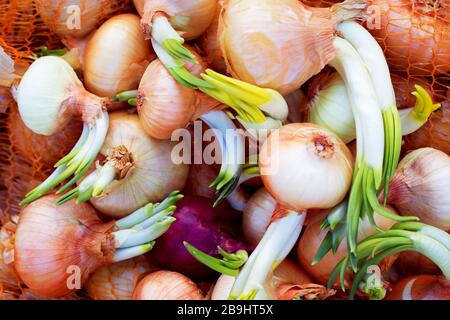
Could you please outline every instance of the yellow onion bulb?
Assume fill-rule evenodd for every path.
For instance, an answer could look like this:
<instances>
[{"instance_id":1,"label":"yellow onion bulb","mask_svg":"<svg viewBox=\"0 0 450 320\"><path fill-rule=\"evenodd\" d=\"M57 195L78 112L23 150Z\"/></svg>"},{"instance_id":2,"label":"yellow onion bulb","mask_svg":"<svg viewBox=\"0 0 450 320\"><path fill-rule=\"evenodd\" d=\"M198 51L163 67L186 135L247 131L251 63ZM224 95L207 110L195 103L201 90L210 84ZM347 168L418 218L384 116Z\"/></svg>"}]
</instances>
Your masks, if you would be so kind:
<instances>
[{"instance_id":1,"label":"yellow onion bulb","mask_svg":"<svg viewBox=\"0 0 450 320\"><path fill-rule=\"evenodd\" d=\"M297 250L297 256L298 262L305 271L309 274L320 284L326 285L331 274L336 265L345 257L347 256L347 244L345 240L342 240L335 254L332 252L328 252L317 264L313 265L312 264L319 248L321 244L328 232L328 229L321 230L322 219L317 219L308 224L298 243ZM358 240L362 240L373 234L378 233L378 230L374 228L367 219L361 221L358 230ZM378 214L374 214L374 218L377 225L383 230L388 230L395 222ZM328 212L322 212L323 217L325 217ZM393 211L391 207L387 209ZM349 281L348 277L345 278Z\"/></svg>"},{"instance_id":2,"label":"yellow onion bulb","mask_svg":"<svg viewBox=\"0 0 450 320\"><path fill-rule=\"evenodd\" d=\"M129 0L124 1L116 0L35 0L36 7L44 23L55 33L61 38L70 37L83 37L93 30L104 20L123 10L128 5Z\"/></svg>"},{"instance_id":3,"label":"yellow onion bulb","mask_svg":"<svg viewBox=\"0 0 450 320\"><path fill-rule=\"evenodd\" d=\"M276 201L265 188L261 188L251 197L245 206L243 215L242 226L245 237L251 244L258 244L263 237L271 221L273 213L277 205Z\"/></svg>"},{"instance_id":4,"label":"yellow onion bulb","mask_svg":"<svg viewBox=\"0 0 450 320\"><path fill-rule=\"evenodd\" d=\"M214 18L210 25L205 31L199 39L198 44L201 49L204 56L209 65L216 71L225 74L227 73L227 68L218 39L219 22L220 16L223 6L223 0L219 0L217 3L216 14L215 12Z\"/></svg>"},{"instance_id":5,"label":"yellow onion bulb","mask_svg":"<svg viewBox=\"0 0 450 320\"><path fill-rule=\"evenodd\" d=\"M112 263L114 258L114 240L111 234L112 223L103 223L97 215L95 210L88 204L84 203L78 205L73 202L67 203L61 206L56 206L57 196L53 195L48 195L30 204L22 210L15 237L14 255L15 267L19 276L31 290L45 297L59 297L75 292L77 285L81 286L95 269L105 264ZM77 275L72 282L70 276ZM73 287L68 285L73 283Z\"/></svg>"},{"instance_id":6,"label":"yellow onion bulb","mask_svg":"<svg viewBox=\"0 0 450 320\"><path fill-rule=\"evenodd\" d=\"M161 201L173 191L182 189L189 174L189 168L187 164L175 164L171 158L171 152L176 143L171 141L153 139L145 133L137 115L120 111L110 114L110 128L100 153L106 157L115 149L121 146L125 147L131 159L131 166L127 166L125 171L120 173L118 177L106 187L101 195L90 200L94 207L102 213L115 218L123 217L149 203L155 203Z\"/></svg>"},{"instance_id":7,"label":"yellow onion bulb","mask_svg":"<svg viewBox=\"0 0 450 320\"><path fill-rule=\"evenodd\" d=\"M133 292L138 282L148 273L158 270L159 268L156 263L151 260L146 256L140 256L133 259L122 261L114 264L103 266L96 270L87 281L85 288L90 298L97 300L132 300Z\"/></svg>"},{"instance_id":8,"label":"yellow onion bulb","mask_svg":"<svg viewBox=\"0 0 450 320\"><path fill-rule=\"evenodd\" d=\"M162 13L168 16L170 23L175 30L179 32L182 37L186 40L191 40L196 38L202 34L211 23L214 18L217 0L198 0L194 1L178 0L134 0L134 3L137 10L142 17L142 22L144 29L150 32L151 28L147 27L152 25L152 21L156 13Z\"/></svg>"},{"instance_id":9,"label":"yellow onion bulb","mask_svg":"<svg viewBox=\"0 0 450 320\"><path fill-rule=\"evenodd\" d=\"M160 271L152 272L141 280L135 290L133 296L133 300L205 300L204 296L197 284L182 274L175 272L162 270Z\"/></svg>"},{"instance_id":10,"label":"yellow onion bulb","mask_svg":"<svg viewBox=\"0 0 450 320\"><path fill-rule=\"evenodd\" d=\"M32 63L22 78L17 90L16 99L18 104L20 115L26 126L34 132L43 135L52 135L62 130L73 117L81 115L83 121L93 125L97 117L109 104L107 100L98 97L86 91L71 66L64 60L58 57L51 56L47 56L38 59Z\"/></svg>"},{"instance_id":11,"label":"yellow onion bulb","mask_svg":"<svg viewBox=\"0 0 450 320\"><path fill-rule=\"evenodd\" d=\"M263 182L266 188L278 203L290 210L323 209L334 207L344 199L351 185L354 161L351 153L347 146L333 133L316 125L307 123L295 123L286 125L272 132L262 147L259 160L259 165Z\"/></svg>"},{"instance_id":12,"label":"yellow onion bulb","mask_svg":"<svg viewBox=\"0 0 450 320\"><path fill-rule=\"evenodd\" d=\"M137 88L140 80L148 65L156 56L152 51L150 43L144 39L140 26L139 17L133 14L121 14L109 19L97 30L89 41L86 48L84 60L84 71L85 83L88 90L100 96L111 98L124 91L133 90Z\"/></svg>"},{"instance_id":13,"label":"yellow onion bulb","mask_svg":"<svg viewBox=\"0 0 450 320\"><path fill-rule=\"evenodd\" d=\"M139 94L137 98L137 110L145 131L151 136L158 139L170 139L173 132L177 129L187 128L191 122L195 120L204 113L212 109L219 103L198 91L190 89L178 83L169 72L165 66L157 59L149 65L142 78L139 87ZM186 63L186 68L197 77L206 67L197 53L196 57L201 64L197 64Z\"/></svg>"},{"instance_id":14,"label":"yellow onion bulb","mask_svg":"<svg viewBox=\"0 0 450 320\"><path fill-rule=\"evenodd\" d=\"M310 9L297 0L231 0L226 2L221 17L219 25L219 39L223 55L227 64L229 72L236 78L259 86L276 90L282 94L286 95L297 89L313 76L321 71L325 65L334 58L335 50L332 43L335 35L334 21L352 17L351 9L340 17L339 6L336 10L322 9Z\"/></svg>"}]
</instances>

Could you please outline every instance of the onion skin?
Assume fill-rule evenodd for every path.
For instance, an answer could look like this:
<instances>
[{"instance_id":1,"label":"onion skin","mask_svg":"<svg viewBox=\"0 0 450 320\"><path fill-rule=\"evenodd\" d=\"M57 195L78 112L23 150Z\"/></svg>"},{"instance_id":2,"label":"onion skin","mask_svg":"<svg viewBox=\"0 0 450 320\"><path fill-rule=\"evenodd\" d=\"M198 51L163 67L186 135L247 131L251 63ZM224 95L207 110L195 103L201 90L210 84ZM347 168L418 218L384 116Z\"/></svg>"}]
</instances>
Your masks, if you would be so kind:
<instances>
[{"instance_id":1,"label":"onion skin","mask_svg":"<svg viewBox=\"0 0 450 320\"><path fill-rule=\"evenodd\" d=\"M50 136L39 135L27 128L21 118L17 108L13 107L9 113L8 126L11 143L17 155L38 165L42 171L50 170L54 168L54 164L70 152L71 148L75 145L81 133L82 123L75 119L69 122L61 131Z\"/></svg>"},{"instance_id":2,"label":"onion skin","mask_svg":"<svg viewBox=\"0 0 450 320\"><path fill-rule=\"evenodd\" d=\"M447 194L449 189L450 175L450 157L443 152L432 148L421 148L410 153L400 162L395 174L390 183L388 198L388 203L392 205L398 210L401 215L414 215L420 218L423 223L429 224L442 229L446 231L450 231L450 201Z\"/></svg>"},{"instance_id":3,"label":"onion skin","mask_svg":"<svg viewBox=\"0 0 450 320\"><path fill-rule=\"evenodd\" d=\"M202 34L211 23L214 18L217 0L198 0L194 1L178 0L134 0L134 3L137 10L142 17L142 26L147 37L150 38L151 32L152 20L157 13L162 13L167 15L171 24L180 34L185 40L191 40L196 38Z\"/></svg>"},{"instance_id":4,"label":"onion skin","mask_svg":"<svg viewBox=\"0 0 450 320\"><path fill-rule=\"evenodd\" d=\"M110 118L110 127L104 144L100 152L103 156L107 156L112 149L122 145L126 147L133 160L133 166L122 179L116 180L109 185L99 197L91 198L91 202L97 210L111 217L117 218L125 216L147 204L159 202L173 191L182 189L188 176L189 168L187 164L174 164L171 159L171 151L176 143L154 139L145 134L138 116L123 111L111 113Z\"/></svg>"},{"instance_id":5,"label":"onion skin","mask_svg":"<svg viewBox=\"0 0 450 320\"><path fill-rule=\"evenodd\" d=\"M351 184L353 168L353 156L345 144L333 133L316 125L307 123L296 123L286 125L271 134L265 142L260 153L259 165L264 185L279 204L291 210L312 209L324 209L333 207L343 200Z\"/></svg>"},{"instance_id":6,"label":"onion skin","mask_svg":"<svg viewBox=\"0 0 450 320\"><path fill-rule=\"evenodd\" d=\"M426 274L437 275L441 274L439 267L435 264L428 258L415 251L407 251L400 254L395 263L395 265L399 271L403 276L408 275Z\"/></svg>"},{"instance_id":7,"label":"onion skin","mask_svg":"<svg viewBox=\"0 0 450 320\"><path fill-rule=\"evenodd\" d=\"M321 230L322 218L309 223L301 237L297 247L297 258L300 266L320 284L326 285L333 269L347 254L347 245L345 239L341 242L335 255L331 252L327 253L320 262L313 266L312 263L319 247L329 230ZM358 231L358 239L361 240L369 236L378 232L377 230L372 227L368 221L364 220L360 225ZM396 223L378 214L374 214L374 218L378 226L383 230L387 230Z\"/></svg>"},{"instance_id":8,"label":"onion skin","mask_svg":"<svg viewBox=\"0 0 450 320\"><path fill-rule=\"evenodd\" d=\"M197 285L191 280L182 274L175 272L163 270L151 273L140 281L134 292L133 297L134 300L204 300L203 294Z\"/></svg>"},{"instance_id":9,"label":"onion skin","mask_svg":"<svg viewBox=\"0 0 450 320\"><path fill-rule=\"evenodd\" d=\"M282 94L286 95L297 89L313 76L321 71L327 63L334 59L335 51L332 42L334 38L335 31L332 11L327 9L310 9L297 0L227 0L224 5L219 25L219 40L228 69L232 76L239 79L259 86L276 90ZM344 18L351 18L355 15L349 10ZM341 19L337 11L336 21Z\"/></svg>"},{"instance_id":10,"label":"onion skin","mask_svg":"<svg viewBox=\"0 0 450 320\"><path fill-rule=\"evenodd\" d=\"M190 89L178 83L172 76L164 65L157 59L149 65L143 76L139 86L139 92L137 106L138 113L145 130L150 136L159 139L166 140L171 138L173 133L177 129L187 128L191 122L197 119L203 114L217 107L219 103L206 95L198 91ZM198 59L199 64L186 63L186 69L197 76L206 69L206 65L198 55L193 52Z\"/></svg>"},{"instance_id":11,"label":"onion skin","mask_svg":"<svg viewBox=\"0 0 450 320\"><path fill-rule=\"evenodd\" d=\"M16 270L20 277L29 288L37 293L47 297L60 297L71 293L76 289L69 289L67 284L71 281L70 277L73 273L68 272L68 268L74 266L79 268L81 277L80 284L84 283L92 272L99 267L113 262L114 248L114 238L110 232L114 223L103 223L99 218L93 208L85 203L76 205L73 201L60 206L56 206L57 196L50 195L41 198L24 208L20 215L20 220L16 232L14 256Z\"/></svg>"},{"instance_id":12,"label":"onion skin","mask_svg":"<svg viewBox=\"0 0 450 320\"><path fill-rule=\"evenodd\" d=\"M264 235L265 232L271 221L273 213L276 207L277 203L276 201L265 188L260 188L250 199L247 203L244 210L242 227L246 239L251 243L257 245Z\"/></svg>"},{"instance_id":13,"label":"onion skin","mask_svg":"<svg viewBox=\"0 0 450 320\"><path fill-rule=\"evenodd\" d=\"M186 182L185 188L183 190L183 195L189 195L205 197L211 199L215 199L217 196L214 189L208 186L214 181L218 174L220 170L217 165L195 164L190 164L189 176Z\"/></svg>"},{"instance_id":14,"label":"onion skin","mask_svg":"<svg viewBox=\"0 0 450 320\"><path fill-rule=\"evenodd\" d=\"M118 93L129 90L133 90L137 88L140 80L148 65L156 56L151 50L150 42L145 40L140 27L139 17L132 14L122 14L113 17L107 21L97 30L89 41L86 49L84 61L84 69L85 83L88 90L99 96L114 98Z\"/></svg>"},{"instance_id":15,"label":"onion skin","mask_svg":"<svg viewBox=\"0 0 450 320\"><path fill-rule=\"evenodd\" d=\"M134 290L141 279L147 274L159 269L155 262L149 260L147 256L140 256L133 259L122 261L111 265L103 266L96 270L88 280L85 287L90 298L97 300L132 300Z\"/></svg>"},{"instance_id":16,"label":"onion skin","mask_svg":"<svg viewBox=\"0 0 450 320\"><path fill-rule=\"evenodd\" d=\"M200 197L187 196L177 203L177 209L173 215L177 219L166 233L159 237L153 249L156 258L161 265L168 269L179 272L195 280L203 280L215 274L215 272L197 261L186 249L182 243L185 241L202 251L212 256L219 257L217 246L221 246L226 251L232 253L242 249L247 250L252 249L234 239L235 230L232 228L230 219L224 220L225 215L229 217L233 213L232 209L226 209L218 207L213 208L214 200Z\"/></svg>"},{"instance_id":17,"label":"onion skin","mask_svg":"<svg viewBox=\"0 0 450 320\"><path fill-rule=\"evenodd\" d=\"M222 52L218 38L219 20L223 5L224 0L217 0L217 6L213 21L203 34L198 40L198 44L201 49L208 64L216 71L225 74L227 73L227 66L223 56Z\"/></svg>"},{"instance_id":18,"label":"onion skin","mask_svg":"<svg viewBox=\"0 0 450 320\"><path fill-rule=\"evenodd\" d=\"M93 30L105 19L115 14L119 11L127 6L130 1L128 0L123 1L113 0L35 0L36 7L42 19L50 29L62 38L67 37L83 37ZM70 29L68 28L67 24L73 14L73 11L68 12L66 11L69 6L78 6L81 12L80 23L80 28Z\"/></svg>"},{"instance_id":19,"label":"onion skin","mask_svg":"<svg viewBox=\"0 0 450 320\"><path fill-rule=\"evenodd\" d=\"M386 300L450 300L450 281L442 277L430 275L419 275L406 278L393 285L391 291L386 295Z\"/></svg>"}]
</instances>

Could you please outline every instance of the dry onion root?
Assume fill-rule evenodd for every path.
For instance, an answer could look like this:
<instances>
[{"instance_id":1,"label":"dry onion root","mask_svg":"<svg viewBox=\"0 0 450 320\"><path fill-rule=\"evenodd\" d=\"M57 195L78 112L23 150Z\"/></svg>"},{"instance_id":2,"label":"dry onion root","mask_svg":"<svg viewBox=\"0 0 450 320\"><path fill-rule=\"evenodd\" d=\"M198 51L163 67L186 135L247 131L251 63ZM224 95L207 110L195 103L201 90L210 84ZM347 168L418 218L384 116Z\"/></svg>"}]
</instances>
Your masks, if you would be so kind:
<instances>
[{"instance_id":1,"label":"dry onion root","mask_svg":"<svg viewBox=\"0 0 450 320\"><path fill-rule=\"evenodd\" d=\"M94 161L105 139L109 125L107 109L110 103L108 99L98 97L86 91L75 73L69 64L59 57L50 56L37 59L29 68L23 77L17 90L17 100L21 117L27 127L37 134L51 135L62 130L73 117L80 117L84 123L82 134L70 153L55 164L56 170L40 185L28 193L21 204L27 204L37 199L74 174L74 176L60 191L66 190L82 177Z\"/></svg>"},{"instance_id":2,"label":"dry onion root","mask_svg":"<svg viewBox=\"0 0 450 320\"><path fill-rule=\"evenodd\" d=\"M110 117L109 130L100 152L106 159L101 164L97 164L95 170L83 179L78 186L60 197L57 203L61 204L75 198L80 202L90 201L97 210L111 217L118 218L125 216L149 202L157 202L164 198L173 190L179 190L183 188L188 175L189 169L187 164L177 164L172 161L171 154L175 142L153 139L145 133L137 115L130 114L121 111L112 113Z\"/></svg>"},{"instance_id":3,"label":"dry onion root","mask_svg":"<svg viewBox=\"0 0 450 320\"><path fill-rule=\"evenodd\" d=\"M144 254L152 249L156 239L166 231L175 220L171 215L175 209L174 205L182 196L175 192L160 204L150 204L123 219L106 223L102 222L92 207L87 204L76 205L73 201L60 206L55 205L56 197L52 195L43 197L24 208L22 212L16 233L14 255L16 269L20 277L30 289L47 297L61 297L81 288L93 271L102 266L129 259Z\"/></svg>"}]
</instances>

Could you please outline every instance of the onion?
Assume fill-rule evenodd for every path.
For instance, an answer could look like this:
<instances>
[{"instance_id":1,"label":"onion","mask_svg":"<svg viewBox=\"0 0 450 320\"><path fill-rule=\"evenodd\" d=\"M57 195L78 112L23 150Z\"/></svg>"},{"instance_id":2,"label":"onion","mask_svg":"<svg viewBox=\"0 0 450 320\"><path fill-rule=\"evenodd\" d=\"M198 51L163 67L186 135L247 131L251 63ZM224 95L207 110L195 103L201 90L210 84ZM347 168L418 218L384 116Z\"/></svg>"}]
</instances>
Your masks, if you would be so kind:
<instances>
[{"instance_id":1,"label":"onion","mask_svg":"<svg viewBox=\"0 0 450 320\"><path fill-rule=\"evenodd\" d=\"M106 109L110 103L107 99L98 97L86 91L70 65L61 58L52 56L47 56L38 59L31 65L23 77L17 90L17 101L21 117L27 127L37 134L51 135L61 131L73 118L81 118L84 123L83 131L78 141L70 153L56 164L57 168L51 176L39 186L27 194L22 204L32 202L71 176L76 173L75 177L65 186L69 186L75 183L93 162L103 143L108 127L108 116Z\"/></svg>"},{"instance_id":2,"label":"onion","mask_svg":"<svg viewBox=\"0 0 450 320\"><path fill-rule=\"evenodd\" d=\"M263 237L265 232L271 221L273 213L276 207L276 201L265 188L260 188L250 199L247 203L244 210L242 227L247 240L253 244L258 244Z\"/></svg>"},{"instance_id":3,"label":"onion","mask_svg":"<svg viewBox=\"0 0 450 320\"><path fill-rule=\"evenodd\" d=\"M136 300L205 300L203 294L197 285L187 277L179 273L170 271L161 270L152 273L148 275L140 281L133 294L133 299Z\"/></svg>"},{"instance_id":4,"label":"onion","mask_svg":"<svg viewBox=\"0 0 450 320\"><path fill-rule=\"evenodd\" d=\"M434 10L421 1L415 0L372 0L371 3L377 7L381 25L371 28L370 31L375 37L383 48L390 65L396 69L408 72L407 74L429 76L437 74L445 74L450 72L450 31L448 21L449 17L444 15L440 15L437 2ZM450 10L444 7L443 12Z\"/></svg>"},{"instance_id":5,"label":"onion","mask_svg":"<svg viewBox=\"0 0 450 320\"><path fill-rule=\"evenodd\" d=\"M320 284L326 285L335 266L348 254L346 241L342 241L337 249L336 253L329 252L317 263L313 264L318 251L323 241L329 230L321 228L322 218L311 223L306 227L305 231L301 237L297 247L297 258L299 263L306 272L307 272ZM358 241L378 232L378 230L373 227L366 218L360 225L358 229ZM376 224L383 230L387 230L396 222L375 213L374 217ZM326 214L329 212L324 212L321 214ZM345 280L349 280L348 275Z\"/></svg>"},{"instance_id":6,"label":"onion","mask_svg":"<svg viewBox=\"0 0 450 320\"><path fill-rule=\"evenodd\" d=\"M148 273L155 271L159 269L156 263L150 260L145 256L140 256L135 258L110 265L104 266L96 270L88 280L85 286L87 292L90 297L95 300L131 300L133 296L133 292L139 281Z\"/></svg>"},{"instance_id":7,"label":"onion","mask_svg":"<svg viewBox=\"0 0 450 320\"><path fill-rule=\"evenodd\" d=\"M215 12L214 18L210 25L203 34L199 40L198 43L209 65L210 65L217 71L224 74L227 72L227 67L224 59L222 53L218 38L219 21L221 12L223 7L224 0L218 0L217 3L216 14Z\"/></svg>"},{"instance_id":8,"label":"onion","mask_svg":"<svg viewBox=\"0 0 450 320\"><path fill-rule=\"evenodd\" d=\"M391 181L388 196L388 203L396 207L401 215L414 215L420 218L423 222L437 227L447 231L450 231L450 202L447 195L449 189L450 175L450 160L449 156L438 150L431 148L421 148L410 153L401 161L394 177Z\"/></svg>"},{"instance_id":9,"label":"onion","mask_svg":"<svg viewBox=\"0 0 450 320\"><path fill-rule=\"evenodd\" d=\"M325 65L333 59L335 52L332 42L334 38L336 23L360 15L359 9L366 6L357 1L347 1L346 6L335 5L332 10L324 9L310 9L297 0L254 0L236 1L226 1L219 25L219 40L228 69L234 77L256 85L277 90L282 94L286 95L297 89L312 76L320 72Z\"/></svg>"},{"instance_id":10,"label":"onion","mask_svg":"<svg viewBox=\"0 0 450 320\"><path fill-rule=\"evenodd\" d=\"M127 6L130 1L106 0L107 1L97 0L62 0L36 0L36 7L42 19L50 29L62 38L67 37L83 37L93 30L105 19L117 13ZM74 8L78 8L80 14L79 21L76 17L78 11Z\"/></svg>"},{"instance_id":11,"label":"onion","mask_svg":"<svg viewBox=\"0 0 450 320\"><path fill-rule=\"evenodd\" d=\"M188 176L189 168L187 164L175 164L171 158L171 152L176 143L169 141L165 141L154 139L146 135L139 120L138 116L123 112L113 112L110 117L110 128L104 144L100 152L106 159L101 166L82 181L79 186L62 197L58 203L62 203L76 197L81 201L86 201L91 197L90 201L97 210L111 217L118 218L125 216L149 202L158 202L167 196L173 190L181 190Z\"/></svg>"},{"instance_id":12,"label":"onion","mask_svg":"<svg viewBox=\"0 0 450 320\"><path fill-rule=\"evenodd\" d=\"M302 109L303 101L305 101L305 96L304 92L300 89L293 92L287 96L285 96L285 99L287 103L289 108L288 121L292 123L303 122L305 118L304 113L305 115L305 110Z\"/></svg>"},{"instance_id":13,"label":"onion","mask_svg":"<svg viewBox=\"0 0 450 320\"><path fill-rule=\"evenodd\" d=\"M185 195L189 195L205 197L210 199L214 199L216 197L213 189L209 187L216 177L219 171L216 165L196 164L190 165L189 176L186 182L185 188L183 190Z\"/></svg>"},{"instance_id":14,"label":"onion","mask_svg":"<svg viewBox=\"0 0 450 320\"><path fill-rule=\"evenodd\" d=\"M175 219L170 216L175 209L173 205L181 197L175 193L160 204L156 205L150 204L134 213L125 219L103 223L90 205L83 203L78 205L73 202L69 202L59 206L55 206L56 196L52 195L43 197L24 208L21 214L16 233L14 252L15 267L19 276L28 287L35 292L47 297L60 297L68 294L82 287L92 272L102 266L129 259L145 253L151 250L155 240L168 229Z\"/></svg>"},{"instance_id":15,"label":"onion","mask_svg":"<svg viewBox=\"0 0 450 320\"><path fill-rule=\"evenodd\" d=\"M261 151L259 160L263 183L272 196L283 206L295 210L314 208L321 209L333 207L343 200L351 184L353 168L353 158L347 146L334 134L313 124L302 123L304 124L289 124L272 133L266 141Z\"/></svg>"},{"instance_id":16,"label":"onion","mask_svg":"<svg viewBox=\"0 0 450 320\"><path fill-rule=\"evenodd\" d=\"M405 276L406 275L429 274L438 275L441 273L438 267L428 258L416 252L412 251L408 251L400 254L397 260L395 265L401 275Z\"/></svg>"},{"instance_id":17,"label":"onion","mask_svg":"<svg viewBox=\"0 0 450 320\"><path fill-rule=\"evenodd\" d=\"M211 23L216 9L217 0L203 0L195 1L173 0L133 0L136 8L142 17L142 24L146 35L150 35L152 29L153 19L159 14L165 15L175 30L179 32L184 39L191 40L201 35Z\"/></svg>"},{"instance_id":18,"label":"onion","mask_svg":"<svg viewBox=\"0 0 450 320\"><path fill-rule=\"evenodd\" d=\"M12 146L16 154L28 160L38 162L42 170L51 170L56 162L63 157L70 151L72 146L76 143L81 133L82 123L76 120L68 123L61 131L50 136L39 135L27 128L21 118L17 108L15 107L10 109L8 123L8 127Z\"/></svg>"},{"instance_id":19,"label":"onion","mask_svg":"<svg viewBox=\"0 0 450 320\"><path fill-rule=\"evenodd\" d=\"M155 57L150 48L150 43L144 39L141 30L138 16L131 14L123 14L114 17L105 22L95 33L89 41L86 50L84 61L84 72L86 87L92 92L98 95L112 98L121 92L137 88L140 80L148 65Z\"/></svg>"},{"instance_id":20,"label":"onion","mask_svg":"<svg viewBox=\"0 0 450 320\"><path fill-rule=\"evenodd\" d=\"M386 297L387 300L450 300L450 281L438 276L426 275L419 275L406 278L393 285L392 290Z\"/></svg>"},{"instance_id":21,"label":"onion","mask_svg":"<svg viewBox=\"0 0 450 320\"><path fill-rule=\"evenodd\" d=\"M8 222L0 227L0 300L9 297L7 296L15 297L19 296L21 292L21 282L14 268L14 228L8 228L16 226L12 222Z\"/></svg>"}]
</instances>

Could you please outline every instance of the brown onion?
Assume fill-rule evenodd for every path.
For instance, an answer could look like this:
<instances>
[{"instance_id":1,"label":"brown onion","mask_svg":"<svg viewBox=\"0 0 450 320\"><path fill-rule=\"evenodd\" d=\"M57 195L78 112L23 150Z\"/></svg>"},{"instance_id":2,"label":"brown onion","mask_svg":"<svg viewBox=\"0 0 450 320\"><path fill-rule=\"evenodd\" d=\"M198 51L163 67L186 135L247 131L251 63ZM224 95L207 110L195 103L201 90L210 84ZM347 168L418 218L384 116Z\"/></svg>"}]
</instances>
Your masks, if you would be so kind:
<instances>
[{"instance_id":1,"label":"brown onion","mask_svg":"<svg viewBox=\"0 0 450 320\"><path fill-rule=\"evenodd\" d=\"M450 300L450 281L442 277L430 275L419 275L406 278L393 285L392 290L387 294L386 300Z\"/></svg>"},{"instance_id":2,"label":"brown onion","mask_svg":"<svg viewBox=\"0 0 450 320\"><path fill-rule=\"evenodd\" d=\"M204 300L204 295L196 284L191 280L185 276L179 273L170 271L161 270L152 273L143 278L139 283L134 292L133 297L134 300Z\"/></svg>"}]
</instances>

